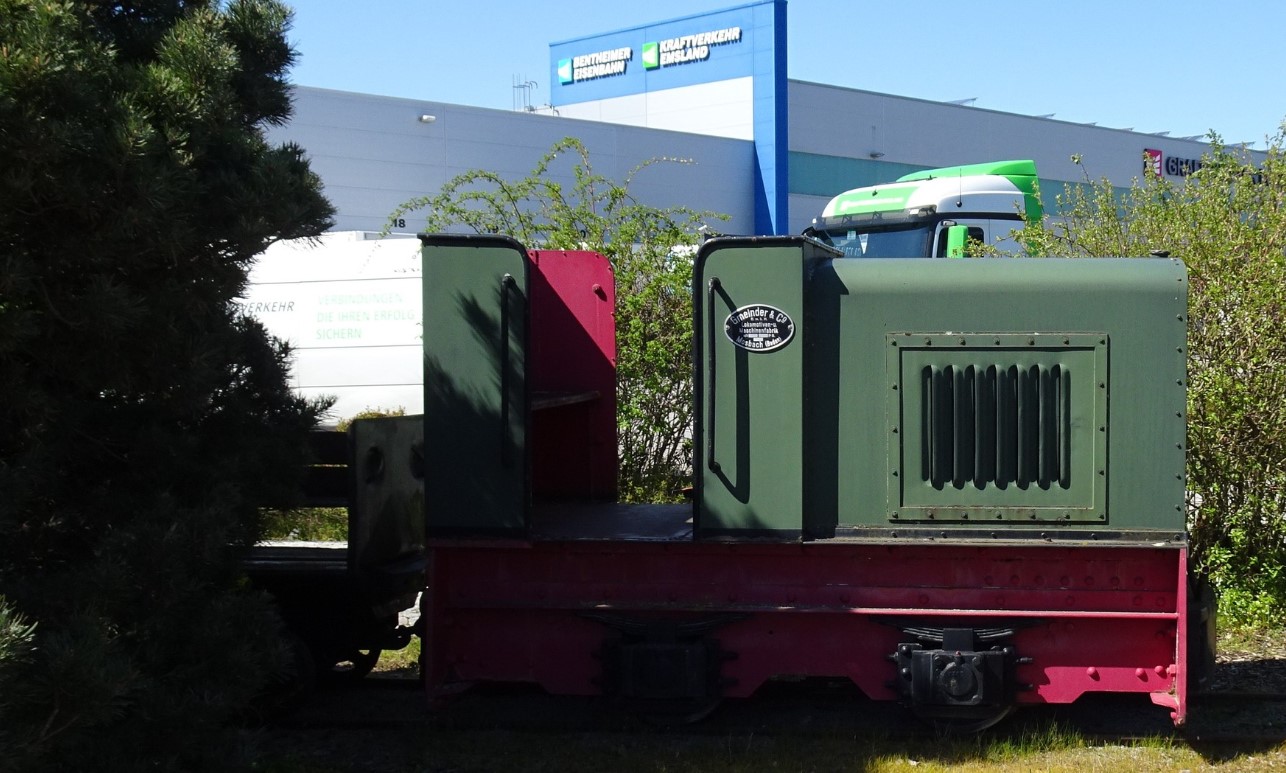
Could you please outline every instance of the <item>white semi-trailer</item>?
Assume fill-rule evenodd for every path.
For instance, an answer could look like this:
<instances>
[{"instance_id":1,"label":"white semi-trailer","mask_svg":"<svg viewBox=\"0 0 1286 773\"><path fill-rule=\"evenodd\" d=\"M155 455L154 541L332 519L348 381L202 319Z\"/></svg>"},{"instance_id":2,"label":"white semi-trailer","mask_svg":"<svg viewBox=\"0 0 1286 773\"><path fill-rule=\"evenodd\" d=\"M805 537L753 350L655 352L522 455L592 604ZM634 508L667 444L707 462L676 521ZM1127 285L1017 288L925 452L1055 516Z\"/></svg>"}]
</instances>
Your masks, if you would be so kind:
<instances>
[{"instance_id":1,"label":"white semi-trailer","mask_svg":"<svg viewBox=\"0 0 1286 773\"><path fill-rule=\"evenodd\" d=\"M240 301L243 311L260 320L273 335L289 342L294 352L292 385L301 395L335 397L331 420L346 419L365 411L403 409L408 413L419 413L422 408L420 242L411 235L392 235L382 238L377 234L362 232L333 232L314 240L298 240L275 243L261 256L251 274L249 287Z\"/></svg>"}]
</instances>

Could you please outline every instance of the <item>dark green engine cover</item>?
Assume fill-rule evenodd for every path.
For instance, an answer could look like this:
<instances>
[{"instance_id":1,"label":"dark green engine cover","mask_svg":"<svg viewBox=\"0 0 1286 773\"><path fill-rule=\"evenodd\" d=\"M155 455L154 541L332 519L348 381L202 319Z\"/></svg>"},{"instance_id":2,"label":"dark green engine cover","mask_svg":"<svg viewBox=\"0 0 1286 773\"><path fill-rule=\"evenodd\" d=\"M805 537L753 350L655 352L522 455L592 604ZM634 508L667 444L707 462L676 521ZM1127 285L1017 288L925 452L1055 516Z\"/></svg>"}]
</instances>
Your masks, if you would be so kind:
<instances>
[{"instance_id":1,"label":"dark green engine cover","mask_svg":"<svg viewBox=\"0 0 1286 773\"><path fill-rule=\"evenodd\" d=\"M425 486L430 495L427 505L427 523L432 534L522 535L526 531L528 515L527 444L527 412L528 264L524 247L508 237L422 235L424 304Z\"/></svg>"},{"instance_id":2,"label":"dark green engine cover","mask_svg":"<svg viewBox=\"0 0 1286 773\"><path fill-rule=\"evenodd\" d=\"M772 241L720 240L706 244L697 265L698 490L696 527L701 535L862 536L877 538L979 534L1056 539L1177 537L1184 531L1186 274L1180 262L1162 259L981 259L961 261L836 259L805 239ZM794 322L793 340L769 351L745 337L736 315L763 307L779 308Z\"/></svg>"}]
</instances>

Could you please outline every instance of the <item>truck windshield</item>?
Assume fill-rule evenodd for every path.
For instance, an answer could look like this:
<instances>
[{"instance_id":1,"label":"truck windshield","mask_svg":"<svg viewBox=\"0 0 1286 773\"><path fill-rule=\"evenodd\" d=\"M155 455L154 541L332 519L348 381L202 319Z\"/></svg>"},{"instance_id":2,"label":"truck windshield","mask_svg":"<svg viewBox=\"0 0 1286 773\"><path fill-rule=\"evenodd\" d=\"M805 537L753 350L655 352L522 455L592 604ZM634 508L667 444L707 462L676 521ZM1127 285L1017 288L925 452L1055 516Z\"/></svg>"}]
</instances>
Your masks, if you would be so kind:
<instances>
[{"instance_id":1,"label":"truck windshield","mask_svg":"<svg viewBox=\"0 0 1286 773\"><path fill-rule=\"evenodd\" d=\"M904 223L896 225L878 226L863 225L859 228L830 228L826 230L814 230L812 235L819 240L843 251L845 257L860 258L885 258L924 257L929 255L933 230L931 225L922 223Z\"/></svg>"}]
</instances>

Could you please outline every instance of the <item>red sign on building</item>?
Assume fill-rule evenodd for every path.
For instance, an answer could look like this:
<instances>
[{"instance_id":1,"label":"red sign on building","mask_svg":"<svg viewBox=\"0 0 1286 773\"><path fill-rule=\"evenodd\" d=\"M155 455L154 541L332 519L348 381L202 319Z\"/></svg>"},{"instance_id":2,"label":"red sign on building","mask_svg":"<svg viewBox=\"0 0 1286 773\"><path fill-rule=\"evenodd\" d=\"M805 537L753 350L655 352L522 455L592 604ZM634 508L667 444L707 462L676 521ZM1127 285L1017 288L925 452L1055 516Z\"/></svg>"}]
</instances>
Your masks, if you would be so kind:
<instances>
[{"instance_id":1,"label":"red sign on building","mask_svg":"<svg viewBox=\"0 0 1286 773\"><path fill-rule=\"evenodd\" d=\"M1144 173L1158 177L1162 177L1162 151L1154 149L1144 149Z\"/></svg>"}]
</instances>

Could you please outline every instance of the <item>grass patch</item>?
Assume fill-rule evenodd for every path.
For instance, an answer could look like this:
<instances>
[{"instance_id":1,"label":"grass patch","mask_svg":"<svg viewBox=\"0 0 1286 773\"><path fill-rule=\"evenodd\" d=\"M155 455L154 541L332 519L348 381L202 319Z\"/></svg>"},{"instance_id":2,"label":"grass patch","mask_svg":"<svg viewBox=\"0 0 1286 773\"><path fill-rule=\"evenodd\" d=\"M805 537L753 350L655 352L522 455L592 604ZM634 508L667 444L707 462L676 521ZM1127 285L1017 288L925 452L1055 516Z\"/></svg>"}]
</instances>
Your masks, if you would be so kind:
<instances>
[{"instance_id":1,"label":"grass patch","mask_svg":"<svg viewBox=\"0 0 1286 773\"><path fill-rule=\"evenodd\" d=\"M708 722L690 727L659 727L623 716L618 721L573 704L529 702L520 695L509 702L493 696L480 715L467 700L439 714L426 714L423 721L370 730L320 731L309 737L274 738L274 754L287 765L270 769L289 771L357 770L408 771L612 771L616 773L681 773L716 770L737 773L785 771L860 771L864 773L923 773L930 772L999 773L1113 771L1222 771L1238 773L1286 767L1286 745L1269 739L1238 745L1208 744L1174 735L1144 736L1140 741L1104 741L1084 736L1084 731L1055 718L1021 719L976 736L937 736L876 729L855 715L851 726L820 727L802 721L794 731L770 720L761 726L753 722L711 732ZM530 719L567 709L566 721Z\"/></svg>"},{"instance_id":2,"label":"grass patch","mask_svg":"<svg viewBox=\"0 0 1286 773\"><path fill-rule=\"evenodd\" d=\"M1246 772L1286 767L1286 747L1278 746L1211 758L1181 743L1152 745L1100 744L1075 739L1075 734L1030 738L1023 742L949 738L923 739L866 735L860 732L802 736L745 734L701 735L652 729L633 732L581 732L559 733L514 731L496 728L482 730L440 727L409 727L375 734L353 733L351 757L340 736L332 731L265 763L260 769L288 772L345 770L422 771L612 771L616 773L695 773L715 770L730 773L759 773L779 771L861 771L865 773L1026 773L1043 770L1049 773L1200 771ZM378 767L370 767L374 757L378 757ZM1060 748L1039 748L1052 743Z\"/></svg>"},{"instance_id":3,"label":"grass patch","mask_svg":"<svg viewBox=\"0 0 1286 773\"><path fill-rule=\"evenodd\" d=\"M271 540L328 541L347 541L348 533L348 513L346 508L301 508L284 511L274 510L264 510L264 539Z\"/></svg>"},{"instance_id":4,"label":"grass patch","mask_svg":"<svg viewBox=\"0 0 1286 773\"><path fill-rule=\"evenodd\" d=\"M1265 627L1236 622L1221 613L1217 626L1217 651L1221 657L1233 659L1243 659L1247 656L1256 658L1265 657L1279 657L1283 649L1281 642L1286 640L1286 631L1279 627Z\"/></svg>"},{"instance_id":5,"label":"grass patch","mask_svg":"<svg viewBox=\"0 0 1286 773\"><path fill-rule=\"evenodd\" d=\"M1036 770L1064 773L1091 771L1165 771L1211 769L1198 752L1186 748L1091 745L1055 730L1050 737L1000 742L975 739L915 739L843 735L802 737L785 735L759 736L751 734L710 737L683 735L600 733L551 736L539 733L492 732L441 735L423 746L418 764L427 769L559 771L611 771L647 773L680 773L715 770L733 773L761 773L765 771L869 771L873 773L926 773L940 771L964 771L970 773L1025 773ZM1251 759L1260 765L1272 757L1261 754L1247 760L1246 767L1234 760L1226 770L1252 770Z\"/></svg>"},{"instance_id":6,"label":"grass patch","mask_svg":"<svg viewBox=\"0 0 1286 773\"><path fill-rule=\"evenodd\" d=\"M1082 746L1085 742L1081 734L1072 728L1064 727L1055 722L1051 722L1033 727L1024 727L1011 734L989 735L975 736L981 755L989 759L1006 760L1015 760L1035 754L1044 754L1064 751Z\"/></svg>"},{"instance_id":7,"label":"grass patch","mask_svg":"<svg viewBox=\"0 0 1286 773\"><path fill-rule=\"evenodd\" d=\"M379 660L374 669L374 673L389 676L417 676L419 672L419 661L421 653L421 640L419 636L413 636L407 646L399 650L386 650L382 652Z\"/></svg>"}]
</instances>

